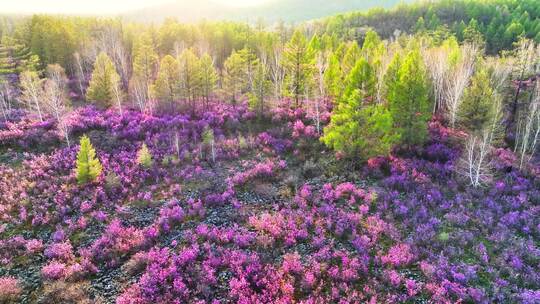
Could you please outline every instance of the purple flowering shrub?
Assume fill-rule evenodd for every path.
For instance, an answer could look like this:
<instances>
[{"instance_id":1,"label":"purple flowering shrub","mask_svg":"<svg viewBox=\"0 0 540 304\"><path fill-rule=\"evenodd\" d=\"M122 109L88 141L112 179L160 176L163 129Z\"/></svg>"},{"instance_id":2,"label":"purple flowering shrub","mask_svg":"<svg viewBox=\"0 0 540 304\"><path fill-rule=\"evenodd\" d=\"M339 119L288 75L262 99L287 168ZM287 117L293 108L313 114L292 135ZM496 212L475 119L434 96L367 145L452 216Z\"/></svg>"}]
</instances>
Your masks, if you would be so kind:
<instances>
[{"instance_id":1,"label":"purple flowering shrub","mask_svg":"<svg viewBox=\"0 0 540 304\"><path fill-rule=\"evenodd\" d=\"M54 124L39 122L21 111L0 126L0 154L17 153L19 161L0 162L0 300L15 301L21 293L36 298L56 284L93 287L78 294L109 303L518 303L537 303L540 298L540 179L536 170L523 172L517 169L515 155L509 150L494 151L494 182L486 188L472 190L458 179L455 167L461 152L458 144L462 135L434 121L430 125L430 140L412 153L371 159L359 169L345 166L343 170L330 167L340 162L319 144L316 123L328 123L328 110L321 107L320 112L293 110L283 104L272 111L268 122L253 129L257 117L244 105L216 104L205 112L153 115L126 109L121 116L117 111L85 107L76 109L67 120L73 140L85 133L91 138L104 172L94 184L78 185L73 172L78 146L66 147ZM145 168L137 163L137 153L143 143L148 147L154 165ZM210 158L201 134L210 128L214 133L215 162ZM308 177L298 173L308 158L320 169ZM295 177L294 187L288 180Z\"/></svg>"}]
</instances>

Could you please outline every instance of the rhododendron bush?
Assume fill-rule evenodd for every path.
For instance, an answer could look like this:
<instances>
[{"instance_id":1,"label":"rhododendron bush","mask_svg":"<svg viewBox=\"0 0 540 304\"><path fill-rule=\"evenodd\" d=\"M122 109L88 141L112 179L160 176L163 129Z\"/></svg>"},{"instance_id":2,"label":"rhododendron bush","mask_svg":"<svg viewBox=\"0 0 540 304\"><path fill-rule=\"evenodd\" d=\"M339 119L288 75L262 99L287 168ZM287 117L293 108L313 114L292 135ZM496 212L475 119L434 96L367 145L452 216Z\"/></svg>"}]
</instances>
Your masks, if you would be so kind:
<instances>
[{"instance_id":1,"label":"rhododendron bush","mask_svg":"<svg viewBox=\"0 0 540 304\"><path fill-rule=\"evenodd\" d=\"M461 154L458 136L435 121L430 124L430 140L416 152L369 159L361 168L350 166L322 147L313 117L300 110L275 109L258 128L249 128L260 119L244 105L215 104L203 113L169 115L150 114L126 109L122 113L85 106L71 113L67 122L73 142L87 134L104 169L93 183L77 183L75 165L79 146L66 147L54 122L40 122L22 112L0 126L0 301L30 303L58 284L86 287L77 294L94 303L454 303L538 303L540 299L540 179L535 170L524 173L515 166L516 158L510 150L494 150L494 181L487 188L471 189L454 170ZM213 130L214 156L203 142L204 130ZM142 166L138 160L143 143L153 162ZM308 163L317 174L305 174Z\"/></svg>"}]
</instances>

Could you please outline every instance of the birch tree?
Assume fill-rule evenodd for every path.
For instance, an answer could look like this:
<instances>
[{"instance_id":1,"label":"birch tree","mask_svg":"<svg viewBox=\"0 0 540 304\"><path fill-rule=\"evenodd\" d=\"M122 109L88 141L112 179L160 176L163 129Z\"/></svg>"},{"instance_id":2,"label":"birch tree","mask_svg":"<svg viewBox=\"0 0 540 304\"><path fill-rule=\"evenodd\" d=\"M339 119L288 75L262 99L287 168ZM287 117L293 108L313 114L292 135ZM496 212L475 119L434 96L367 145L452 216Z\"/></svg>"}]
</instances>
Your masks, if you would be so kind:
<instances>
[{"instance_id":1,"label":"birch tree","mask_svg":"<svg viewBox=\"0 0 540 304\"><path fill-rule=\"evenodd\" d=\"M473 45L464 45L461 49L459 58L455 64L448 79L445 97L446 101L446 108L450 124L451 127L455 127L455 123L458 115L458 111L461 104L463 95L473 73L478 53L477 47Z\"/></svg>"},{"instance_id":2,"label":"birch tree","mask_svg":"<svg viewBox=\"0 0 540 304\"><path fill-rule=\"evenodd\" d=\"M30 71L26 71L20 75L20 79L21 95L20 99L26 106L29 111L37 113L40 121L43 121L43 99L44 95L43 88L43 80L39 78L38 73Z\"/></svg>"},{"instance_id":3,"label":"birch tree","mask_svg":"<svg viewBox=\"0 0 540 304\"><path fill-rule=\"evenodd\" d=\"M69 131L69 127L67 123L67 116L70 110L69 103L67 96L67 78L64 69L58 65L49 65L47 69L47 78L44 83L44 97L47 112L56 120L59 132L65 139L68 146L70 146Z\"/></svg>"}]
</instances>

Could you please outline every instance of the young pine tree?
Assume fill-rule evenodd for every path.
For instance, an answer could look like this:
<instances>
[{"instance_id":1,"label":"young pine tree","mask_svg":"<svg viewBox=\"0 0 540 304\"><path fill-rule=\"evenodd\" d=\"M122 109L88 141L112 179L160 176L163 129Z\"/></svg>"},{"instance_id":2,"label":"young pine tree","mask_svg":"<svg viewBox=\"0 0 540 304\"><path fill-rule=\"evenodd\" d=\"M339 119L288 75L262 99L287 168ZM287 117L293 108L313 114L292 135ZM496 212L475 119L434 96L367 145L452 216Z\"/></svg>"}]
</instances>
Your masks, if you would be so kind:
<instances>
[{"instance_id":1,"label":"young pine tree","mask_svg":"<svg viewBox=\"0 0 540 304\"><path fill-rule=\"evenodd\" d=\"M365 160L378 155L385 155L389 154L393 146L399 140L399 135L394 132L392 115L384 104L378 104L374 102L375 86L376 79L373 70L365 59L361 57L355 65L346 81L347 87L343 96L337 100L337 104L332 115L330 124L324 129L324 135L321 140L329 147L337 151L344 153L348 156Z\"/></svg>"},{"instance_id":2,"label":"young pine tree","mask_svg":"<svg viewBox=\"0 0 540 304\"><path fill-rule=\"evenodd\" d=\"M121 79L117 72L113 63L106 53L101 52L98 56L94 64L94 68L86 96L88 101L93 101L105 106L110 106L116 102L115 90L119 87Z\"/></svg>"},{"instance_id":3,"label":"young pine tree","mask_svg":"<svg viewBox=\"0 0 540 304\"><path fill-rule=\"evenodd\" d=\"M164 104L168 104L170 109L173 109L173 103L177 100L180 84L180 67L178 62L175 58L170 55L167 55L161 60L160 67L157 78L154 84L153 89L154 94L157 99Z\"/></svg>"},{"instance_id":4,"label":"young pine tree","mask_svg":"<svg viewBox=\"0 0 540 304\"><path fill-rule=\"evenodd\" d=\"M80 138L80 147L79 151L77 155L76 168L76 174L77 180L79 184L84 184L95 181L102 173L102 166L99 160L96 156L96 152L91 143L89 138L86 135Z\"/></svg>"},{"instance_id":5,"label":"young pine tree","mask_svg":"<svg viewBox=\"0 0 540 304\"><path fill-rule=\"evenodd\" d=\"M143 144L140 150L138 151L137 156L137 163L141 166L145 168L149 168L152 166L153 162L153 158L146 144Z\"/></svg>"},{"instance_id":6,"label":"young pine tree","mask_svg":"<svg viewBox=\"0 0 540 304\"><path fill-rule=\"evenodd\" d=\"M218 79L218 75L214 66L213 60L211 56L205 53L200 60L200 65L201 91L205 104L208 109L210 98L215 91Z\"/></svg>"},{"instance_id":7,"label":"young pine tree","mask_svg":"<svg viewBox=\"0 0 540 304\"><path fill-rule=\"evenodd\" d=\"M496 109L493 101L495 97L494 95L494 91L491 85L491 77L486 69L479 69L472 78L469 87L466 89L463 100L459 108L458 115L458 124L470 133L478 133L483 132L488 125L492 122Z\"/></svg>"},{"instance_id":8,"label":"young pine tree","mask_svg":"<svg viewBox=\"0 0 540 304\"><path fill-rule=\"evenodd\" d=\"M283 54L282 62L285 72L285 93L294 99L295 103L295 107L301 106L301 98L306 95L306 90L313 74L314 70L314 55L309 48L307 40L303 33L298 29L293 35L290 41L286 44L284 53Z\"/></svg>"},{"instance_id":9,"label":"young pine tree","mask_svg":"<svg viewBox=\"0 0 540 304\"><path fill-rule=\"evenodd\" d=\"M265 64L261 62L257 66L255 75L253 83L253 88L250 94L249 98L249 102L250 108L256 112L259 116L259 117L263 115L265 110L265 102L267 97L270 93L271 87L271 82L268 78L268 68Z\"/></svg>"},{"instance_id":10,"label":"young pine tree","mask_svg":"<svg viewBox=\"0 0 540 304\"><path fill-rule=\"evenodd\" d=\"M431 116L430 111L431 108L428 93L429 93L426 81L426 74L419 50L412 50L407 54L403 60L395 59L390 66L387 76L387 85L388 89L387 98L395 127L400 135L401 143L408 147L424 143L428 134L427 129L427 124Z\"/></svg>"}]
</instances>

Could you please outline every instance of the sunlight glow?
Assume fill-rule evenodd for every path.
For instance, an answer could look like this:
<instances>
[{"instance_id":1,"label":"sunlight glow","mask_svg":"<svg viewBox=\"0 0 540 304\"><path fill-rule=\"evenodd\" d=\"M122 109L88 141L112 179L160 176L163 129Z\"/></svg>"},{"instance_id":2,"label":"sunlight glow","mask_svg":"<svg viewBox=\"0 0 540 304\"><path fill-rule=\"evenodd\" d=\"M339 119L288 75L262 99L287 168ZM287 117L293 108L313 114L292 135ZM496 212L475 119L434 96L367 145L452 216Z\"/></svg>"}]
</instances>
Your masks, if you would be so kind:
<instances>
[{"instance_id":1,"label":"sunlight glow","mask_svg":"<svg viewBox=\"0 0 540 304\"><path fill-rule=\"evenodd\" d=\"M90 1L84 0L19 0L15 1L7 0L0 0L0 14L5 13L14 13L18 14L35 13L64 14L111 14L127 12L144 8L156 6L163 4L177 1L182 2L187 0L94 0ZM273 0L208 0L220 5L225 5L235 7L246 7L259 5Z\"/></svg>"},{"instance_id":2,"label":"sunlight glow","mask_svg":"<svg viewBox=\"0 0 540 304\"><path fill-rule=\"evenodd\" d=\"M213 1L220 4L225 5L238 7L242 7L255 6L269 2L269 0L211 0Z\"/></svg>"},{"instance_id":3,"label":"sunlight glow","mask_svg":"<svg viewBox=\"0 0 540 304\"><path fill-rule=\"evenodd\" d=\"M20 14L33 13L64 14L112 14L135 10L171 2L175 0L94 0L90 1L82 0L20 0L15 1L7 0L0 0L0 13L22 13Z\"/></svg>"}]
</instances>

